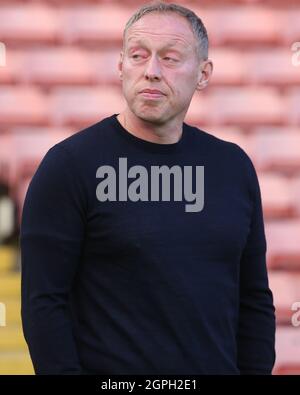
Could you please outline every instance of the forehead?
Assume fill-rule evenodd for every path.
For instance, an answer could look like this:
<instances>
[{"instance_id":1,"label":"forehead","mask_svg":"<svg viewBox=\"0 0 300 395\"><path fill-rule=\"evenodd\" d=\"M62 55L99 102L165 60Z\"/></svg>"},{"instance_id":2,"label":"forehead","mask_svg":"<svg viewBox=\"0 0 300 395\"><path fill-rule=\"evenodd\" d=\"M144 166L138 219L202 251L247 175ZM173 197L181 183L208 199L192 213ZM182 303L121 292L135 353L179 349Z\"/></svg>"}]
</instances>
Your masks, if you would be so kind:
<instances>
[{"instance_id":1,"label":"forehead","mask_svg":"<svg viewBox=\"0 0 300 395\"><path fill-rule=\"evenodd\" d=\"M176 43L190 46L195 40L194 34L188 21L184 17L173 12L165 13L152 12L143 16L129 28L125 37L125 42L130 43L139 40L146 40L156 41L160 43L165 42L176 44Z\"/></svg>"}]
</instances>

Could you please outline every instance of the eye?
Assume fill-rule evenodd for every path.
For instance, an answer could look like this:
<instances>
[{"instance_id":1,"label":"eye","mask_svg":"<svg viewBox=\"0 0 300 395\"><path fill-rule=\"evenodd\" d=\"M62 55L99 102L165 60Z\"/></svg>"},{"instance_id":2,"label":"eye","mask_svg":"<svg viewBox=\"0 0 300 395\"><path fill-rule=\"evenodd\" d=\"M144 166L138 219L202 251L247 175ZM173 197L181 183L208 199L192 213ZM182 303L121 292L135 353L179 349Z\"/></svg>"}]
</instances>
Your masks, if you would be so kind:
<instances>
[{"instance_id":1,"label":"eye","mask_svg":"<svg viewBox=\"0 0 300 395\"><path fill-rule=\"evenodd\" d=\"M133 60L139 60L143 58L144 56L142 54L136 53L134 54L132 54L131 57Z\"/></svg>"},{"instance_id":2,"label":"eye","mask_svg":"<svg viewBox=\"0 0 300 395\"><path fill-rule=\"evenodd\" d=\"M164 57L165 61L166 59L167 61L172 63L173 62L177 62L178 60L174 58L168 57Z\"/></svg>"}]
</instances>

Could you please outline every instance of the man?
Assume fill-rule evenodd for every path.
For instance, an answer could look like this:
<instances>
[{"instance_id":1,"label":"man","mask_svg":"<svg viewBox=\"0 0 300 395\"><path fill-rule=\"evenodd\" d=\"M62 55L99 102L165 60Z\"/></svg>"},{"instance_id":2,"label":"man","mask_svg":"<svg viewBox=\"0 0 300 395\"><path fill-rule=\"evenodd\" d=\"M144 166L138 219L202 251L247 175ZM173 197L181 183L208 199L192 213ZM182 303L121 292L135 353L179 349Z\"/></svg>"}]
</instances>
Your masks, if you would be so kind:
<instances>
[{"instance_id":1,"label":"man","mask_svg":"<svg viewBox=\"0 0 300 395\"><path fill-rule=\"evenodd\" d=\"M57 144L48 151L31 182L26 196L21 227L22 277L22 314L24 331L36 373L47 374L270 374L274 363L274 305L268 283L265 258L266 248L259 184L252 162L241 148L185 123L184 119L194 92L207 86L212 70L212 63L208 58L208 43L206 30L201 21L192 11L174 4L155 3L141 8L127 23L119 65L127 107L123 112L111 116Z\"/></svg>"}]
</instances>

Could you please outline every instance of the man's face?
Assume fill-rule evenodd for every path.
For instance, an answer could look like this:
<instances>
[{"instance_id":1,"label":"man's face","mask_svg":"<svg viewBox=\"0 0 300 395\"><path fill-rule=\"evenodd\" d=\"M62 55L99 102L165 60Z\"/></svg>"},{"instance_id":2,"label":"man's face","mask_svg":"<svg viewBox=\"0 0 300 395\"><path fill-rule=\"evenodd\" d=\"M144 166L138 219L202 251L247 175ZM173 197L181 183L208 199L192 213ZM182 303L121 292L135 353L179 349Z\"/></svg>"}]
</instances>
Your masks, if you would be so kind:
<instances>
[{"instance_id":1,"label":"man's face","mask_svg":"<svg viewBox=\"0 0 300 395\"><path fill-rule=\"evenodd\" d=\"M201 64L196 49L196 39L187 20L183 17L174 13L160 14L155 12L144 16L132 25L127 32L119 64L120 73L123 83L123 92L130 111L143 120L159 124L163 124L174 118L182 121L187 111L194 92L201 77ZM146 89L160 91L160 93L141 92Z\"/></svg>"}]
</instances>

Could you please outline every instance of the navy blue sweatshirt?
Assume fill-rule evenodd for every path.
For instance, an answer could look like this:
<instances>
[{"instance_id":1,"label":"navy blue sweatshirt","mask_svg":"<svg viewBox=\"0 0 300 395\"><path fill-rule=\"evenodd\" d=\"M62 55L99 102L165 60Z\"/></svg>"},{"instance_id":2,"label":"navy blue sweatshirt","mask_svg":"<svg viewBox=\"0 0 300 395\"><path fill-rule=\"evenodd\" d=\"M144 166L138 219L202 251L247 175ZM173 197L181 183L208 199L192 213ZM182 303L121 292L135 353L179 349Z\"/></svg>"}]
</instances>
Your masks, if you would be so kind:
<instances>
[{"instance_id":1,"label":"navy blue sweatshirt","mask_svg":"<svg viewBox=\"0 0 300 395\"><path fill-rule=\"evenodd\" d=\"M255 168L247 154L236 144L224 141L184 122L182 136L178 142L170 144L157 144L136 137L123 128L114 114L58 143L47 152L30 183L24 203L20 237L22 272L22 319L24 332L36 374L270 374L274 363L275 318L272 293L269 288L266 266L266 246L260 190ZM157 169L163 170L163 174L157 180Z\"/></svg>"}]
</instances>

